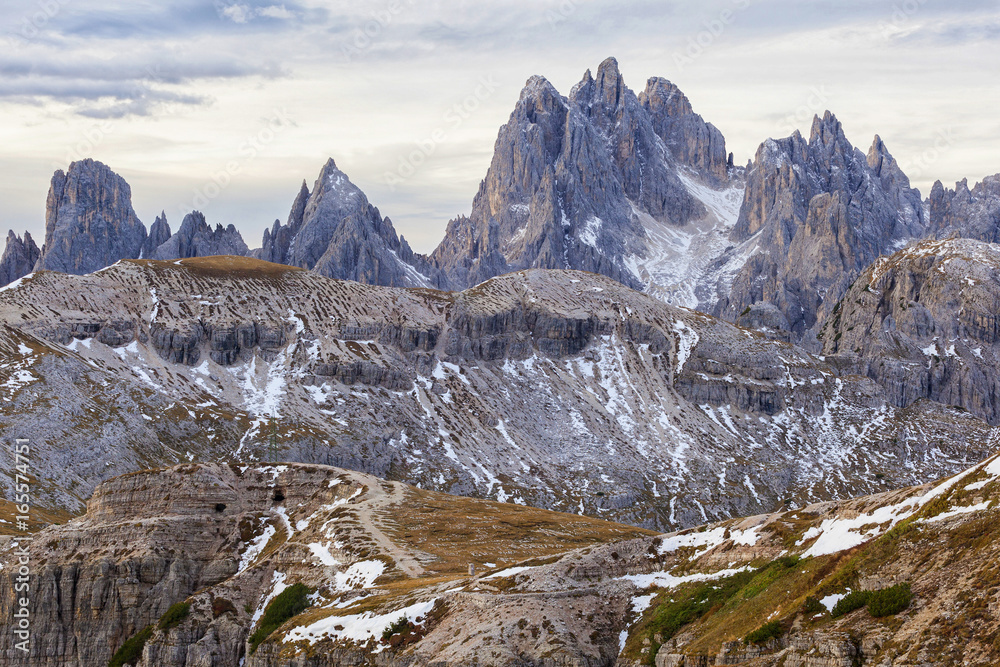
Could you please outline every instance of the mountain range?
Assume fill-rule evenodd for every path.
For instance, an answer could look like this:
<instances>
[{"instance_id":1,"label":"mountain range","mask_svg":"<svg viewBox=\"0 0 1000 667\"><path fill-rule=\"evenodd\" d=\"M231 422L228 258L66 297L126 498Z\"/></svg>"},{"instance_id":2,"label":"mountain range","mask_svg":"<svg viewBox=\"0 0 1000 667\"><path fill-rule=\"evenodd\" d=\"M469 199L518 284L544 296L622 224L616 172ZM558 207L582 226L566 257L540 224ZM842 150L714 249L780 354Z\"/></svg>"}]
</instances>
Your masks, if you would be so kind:
<instances>
[{"instance_id":1,"label":"mountain range","mask_svg":"<svg viewBox=\"0 0 1000 667\"><path fill-rule=\"evenodd\" d=\"M44 547L32 606L37 665L453 665L859 665L994 664L998 655L993 534L1000 465L1000 175L946 189L939 181L925 200L877 135L866 153L853 146L833 113L815 117L809 135L765 140L747 166L736 166L721 131L698 115L676 85L655 77L636 95L610 58L563 95L541 76L530 78L498 136L492 161L468 215L455 218L432 254L418 254L331 158L295 195L287 221L276 220L252 250L234 225L213 227L195 210L174 231L163 213L147 228L134 213L129 184L103 163L82 159L52 176L43 245L10 231L0 266L0 439L32 441L32 532ZM16 466L0 468L4 509L15 509ZM0 554L14 554L18 530L0 518ZM0 614L16 606L8 586L0 589ZM0 636L0 665L14 649ZM0 562L0 582L15 575Z\"/></svg>"}]
</instances>

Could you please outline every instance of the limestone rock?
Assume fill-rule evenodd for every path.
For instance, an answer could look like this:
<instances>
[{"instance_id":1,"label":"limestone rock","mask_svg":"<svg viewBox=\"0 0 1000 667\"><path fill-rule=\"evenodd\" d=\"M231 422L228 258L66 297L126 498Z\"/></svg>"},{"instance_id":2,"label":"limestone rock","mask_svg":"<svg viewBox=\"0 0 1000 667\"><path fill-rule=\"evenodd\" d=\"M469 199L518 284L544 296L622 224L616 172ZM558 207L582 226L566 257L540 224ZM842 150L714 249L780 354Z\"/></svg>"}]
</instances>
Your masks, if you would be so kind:
<instances>
[{"instance_id":1,"label":"limestone rock","mask_svg":"<svg viewBox=\"0 0 1000 667\"><path fill-rule=\"evenodd\" d=\"M668 82L654 80L640 98L626 86L615 59L609 58L600 65L595 78L589 70L566 98L540 76L529 79L508 122L500 129L491 166L474 200L471 215L450 221L445 238L430 258L454 288L466 288L502 273L529 268L569 268L604 274L631 287L644 287L651 279L646 275L637 275L636 264L653 255L653 243L660 237L670 235L660 227L677 229L704 217L708 211L679 175L682 165L708 180L728 181L721 135L694 114L687 103L672 99Z\"/></svg>"},{"instance_id":2,"label":"limestone rock","mask_svg":"<svg viewBox=\"0 0 1000 667\"><path fill-rule=\"evenodd\" d=\"M34 270L49 270L78 275L86 274L109 266L122 259L139 257L147 237L146 229L134 212L131 202L131 189L124 179L99 162L88 159L72 163L67 172L57 171L53 177L46 205L46 238Z\"/></svg>"},{"instance_id":3,"label":"limestone rock","mask_svg":"<svg viewBox=\"0 0 1000 667\"><path fill-rule=\"evenodd\" d=\"M157 217L154 223L150 228L149 233L143 248L142 259L148 259L152 258L157 248L168 241L172 235L169 223L166 218L165 212L161 212L161 215Z\"/></svg>"},{"instance_id":4,"label":"limestone rock","mask_svg":"<svg viewBox=\"0 0 1000 667\"><path fill-rule=\"evenodd\" d=\"M172 260L222 255L245 256L249 254L249 250L234 225L230 224L227 228L217 225L214 230L207 224L205 217L201 212L195 211L186 216L177 232L156 248L150 258L160 260ZM162 223L166 224L165 218Z\"/></svg>"},{"instance_id":5,"label":"limestone rock","mask_svg":"<svg viewBox=\"0 0 1000 667\"><path fill-rule=\"evenodd\" d=\"M866 269L843 297L821 333L824 353L846 356L857 371L881 383L893 404L904 408L923 398L958 406L994 424L1000 424L1000 317L995 306L1000 300L1000 246L970 239L953 238L941 241L926 241L878 260Z\"/></svg>"},{"instance_id":6,"label":"limestone rock","mask_svg":"<svg viewBox=\"0 0 1000 667\"><path fill-rule=\"evenodd\" d=\"M929 220L928 221L929 231L938 238L945 238L956 235L992 243L1000 243L1000 173L987 177L970 190L966 179L956 183L955 189L945 189L939 180L934 185L928 199Z\"/></svg>"},{"instance_id":7,"label":"limestone rock","mask_svg":"<svg viewBox=\"0 0 1000 667\"><path fill-rule=\"evenodd\" d=\"M4 286L29 274L39 259L40 252L29 232L25 232L23 239L10 230L8 234L4 251L0 259L0 287Z\"/></svg>"},{"instance_id":8,"label":"limestone rock","mask_svg":"<svg viewBox=\"0 0 1000 667\"><path fill-rule=\"evenodd\" d=\"M832 308L864 267L896 246L924 233L925 219L918 191L910 189L908 180L877 135L867 157L851 145L838 121L829 111L821 118L816 116L808 142L796 132L788 139L767 141L761 145L747 177L747 191L738 222L731 235L733 242L754 243L755 250L738 273L728 297L720 301L715 312L729 319L736 319L746 308L760 302L771 303L782 312L796 341L819 329Z\"/></svg>"},{"instance_id":9,"label":"limestone rock","mask_svg":"<svg viewBox=\"0 0 1000 667\"><path fill-rule=\"evenodd\" d=\"M436 285L435 272L425 259L413 253L405 239L397 235L390 219L382 217L378 209L371 205L365 195L330 158L322 169L311 194L304 183L296 197L286 225L277 224L264 235L260 258L312 270L327 277L379 285L409 287L430 287Z\"/></svg>"}]
</instances>

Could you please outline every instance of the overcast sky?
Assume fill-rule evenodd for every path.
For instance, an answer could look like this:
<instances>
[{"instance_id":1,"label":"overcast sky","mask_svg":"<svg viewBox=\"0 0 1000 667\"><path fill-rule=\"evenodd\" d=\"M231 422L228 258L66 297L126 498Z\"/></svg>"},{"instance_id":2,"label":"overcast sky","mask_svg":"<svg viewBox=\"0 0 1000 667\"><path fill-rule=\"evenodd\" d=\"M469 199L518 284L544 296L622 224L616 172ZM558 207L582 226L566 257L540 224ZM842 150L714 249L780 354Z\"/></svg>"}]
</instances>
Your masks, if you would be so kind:
<instances>
[{"instance_id":1,"label":"overcast sky","mask_svg":"<svg viewBox=\"0 0 1000 667\"><path fill-rule=\"evenodd\" d=\"M131 184L135 209L148 226L162 209L176 230L183 213L198 207L212 223L237 224L251 247L259 247L261 233L276 217L284 220L302 179L312 185L327 157L331 156L420 252L435 247L449 218L466 212L489 164L498 129L507 120L526 78L544 74L563 93L610 54L617 57L628 86L639 91L649 76L663 76L679 84L700 114L721 129L739 164L750 158L762 140L807 130L813 114L830 108L841 120L850 141L866 151L877 132L925 195L933 181L977 180L1000 169L1000 2L971 0L716 0L687 2L595 0L418 1L134 0L127 2L79 0L0 1L0 227L43 237L45 199L52 172L86 156L105 162Z\"/></svg>"}]
</instances>

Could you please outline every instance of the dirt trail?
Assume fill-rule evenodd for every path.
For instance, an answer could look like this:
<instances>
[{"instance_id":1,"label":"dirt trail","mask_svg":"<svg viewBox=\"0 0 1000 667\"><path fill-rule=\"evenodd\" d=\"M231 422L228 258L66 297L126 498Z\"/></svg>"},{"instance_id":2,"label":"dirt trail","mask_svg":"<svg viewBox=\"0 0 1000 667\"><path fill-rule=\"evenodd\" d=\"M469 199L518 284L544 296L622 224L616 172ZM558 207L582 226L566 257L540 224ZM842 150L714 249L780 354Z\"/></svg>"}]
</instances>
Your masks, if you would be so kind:
<instances>
[{"instance_id":1,"label":"dirt trail","mask_svg":"<svg viewBox=\"0 0 1000 667\"><path fill-rule=\"evenodd\" d=\"M384 521L391 507L401 505L405 499L402 485L391 484L370 478L362 481L369 487L364 501L353 506L360 523L383 552L392 557L398 568L408 576L414 578L424 575L425 570L413 555L392 541L382 530L377 523L380 519Z\"/></svg>"}]
</instances>

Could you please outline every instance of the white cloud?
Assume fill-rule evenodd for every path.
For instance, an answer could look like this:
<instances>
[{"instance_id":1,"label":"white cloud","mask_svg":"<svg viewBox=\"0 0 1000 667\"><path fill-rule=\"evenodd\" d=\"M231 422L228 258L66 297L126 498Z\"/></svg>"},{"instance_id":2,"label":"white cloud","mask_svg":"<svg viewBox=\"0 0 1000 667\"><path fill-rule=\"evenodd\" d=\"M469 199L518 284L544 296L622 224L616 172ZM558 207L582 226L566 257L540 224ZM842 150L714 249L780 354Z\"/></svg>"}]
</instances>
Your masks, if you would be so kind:
<instances>
[{"instance_id":1,"label":"white cloud","mask_svg":"<svg viewBox=\"0 0 1000 667\"><path fill-rule=\"evenodd\" d=\"M257 8L253 8L244 4L235 4L222 8L221 15L229 19L238 24L245 24L256 18L261 17L284 20L288 20L294 18L294 14L287 9L285 5L273 5Z\"/></svg>"}]
</instances>

